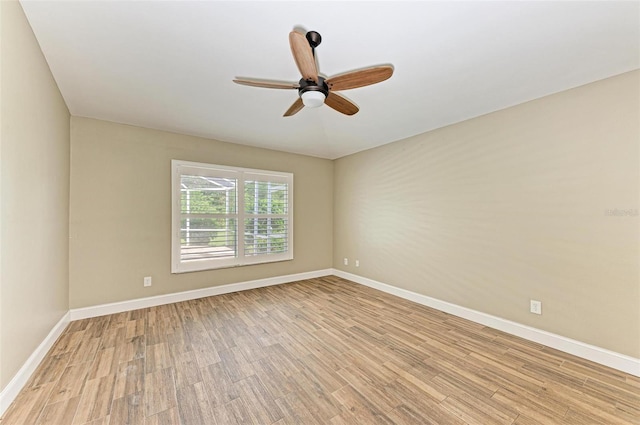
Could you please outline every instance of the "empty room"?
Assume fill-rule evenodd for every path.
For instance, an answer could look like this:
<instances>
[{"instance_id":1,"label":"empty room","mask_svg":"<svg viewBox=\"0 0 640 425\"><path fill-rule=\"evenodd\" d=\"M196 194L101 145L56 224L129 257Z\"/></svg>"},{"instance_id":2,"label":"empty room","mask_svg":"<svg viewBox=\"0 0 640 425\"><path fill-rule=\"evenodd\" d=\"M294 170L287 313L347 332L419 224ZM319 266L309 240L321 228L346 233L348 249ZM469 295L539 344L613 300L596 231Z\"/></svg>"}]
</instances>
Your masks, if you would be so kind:
<instances>
[{"instance_id":1,"label":"empty room","mask_svg":"<svg viewBox=\"0 0 640 425\"><path fill-rule=\"evenodd\" d=\"M640 424L640 1L68 1L4 0L0 10L0 425L254 425L431 424L435 425Z\"/></svg>"}]
</instances>

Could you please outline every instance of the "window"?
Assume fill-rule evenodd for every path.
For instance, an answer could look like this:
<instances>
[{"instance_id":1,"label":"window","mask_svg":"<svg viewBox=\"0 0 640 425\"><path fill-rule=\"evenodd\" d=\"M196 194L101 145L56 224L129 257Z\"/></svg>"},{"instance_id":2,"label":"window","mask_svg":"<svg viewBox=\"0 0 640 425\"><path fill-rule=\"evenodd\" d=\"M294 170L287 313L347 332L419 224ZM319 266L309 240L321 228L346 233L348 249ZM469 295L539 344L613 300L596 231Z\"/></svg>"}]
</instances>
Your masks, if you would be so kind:
<instances>
[{"instance_id":1,"label":"window","mask_svg":"<svg viewBox=\"0 0 640 425\"><path fill-rule=\"evenodd\" d=\"M293 259L293 174L288 173L248 169L174 160L172 164L172 273L178 273L287 260Z\"/></svg>"}]
</instances>

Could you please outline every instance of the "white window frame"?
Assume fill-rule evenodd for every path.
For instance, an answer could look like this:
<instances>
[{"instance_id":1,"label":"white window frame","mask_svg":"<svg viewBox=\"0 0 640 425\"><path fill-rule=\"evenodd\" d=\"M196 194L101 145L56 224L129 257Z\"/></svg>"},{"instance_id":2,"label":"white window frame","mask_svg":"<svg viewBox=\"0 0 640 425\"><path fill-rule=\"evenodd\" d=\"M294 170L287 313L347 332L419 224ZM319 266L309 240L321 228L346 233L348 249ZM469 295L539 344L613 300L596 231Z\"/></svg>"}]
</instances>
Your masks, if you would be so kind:
<instances>
[{"instance_id":1,"label":"white window frame","mask_svg":"<svg viewBox=\"0 0 640 425\"><path fill-rule=\"evenodd\" d=\"M171 273L180 273L216 269L292 260L293 254L293 174L291 173L218 165L178 160L171 160L172 172L171 195L172 209L171 264ZM236 257L213 258L185 261L181 260L181 178L183 174L237 179L237 210L235 215L237 224L236 235L237 241ZM288 184L287 213L287 251L282 253L251 255L245 255L244 239L245 223L245 218L255 218L260 216L245 213L244 196L244 182L262 178L272 182L280 182Z\"/></svg>"}]
</instances>

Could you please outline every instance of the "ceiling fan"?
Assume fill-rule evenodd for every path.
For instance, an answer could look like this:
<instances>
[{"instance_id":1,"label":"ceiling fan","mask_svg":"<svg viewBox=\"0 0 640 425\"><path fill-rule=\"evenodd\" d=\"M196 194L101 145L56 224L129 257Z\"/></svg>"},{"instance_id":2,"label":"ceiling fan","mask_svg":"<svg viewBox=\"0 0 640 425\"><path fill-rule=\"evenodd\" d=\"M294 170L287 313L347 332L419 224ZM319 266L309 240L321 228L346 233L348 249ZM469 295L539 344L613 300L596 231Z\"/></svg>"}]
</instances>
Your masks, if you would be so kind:
<instances>
[{"instance_id":1,"label":"ceiling fan","mask_svg":"<svg viewBox=\"0 0 640 425\"><path fill-rule=\"evenodd\" d=\"M313 31L306 32L306 36L296 31L292 31L289 35L290 46L294 59L302 77L297 83L287 83L255 79L236 78L232 81L238 84L257 87L279 89L297 89L299 97L284 114L285 117L294 115L304 107L318 107L325 104L339 112L348 115L353 115L359 111L358 107L350 101L336 92L370 85L383 81L391 77L393 73L393 67L389 65L374 66L344 73L326 79L318 75L318 71L315 58L315 49L321 42L320 33Z\"/></svg>"}]
</instances>

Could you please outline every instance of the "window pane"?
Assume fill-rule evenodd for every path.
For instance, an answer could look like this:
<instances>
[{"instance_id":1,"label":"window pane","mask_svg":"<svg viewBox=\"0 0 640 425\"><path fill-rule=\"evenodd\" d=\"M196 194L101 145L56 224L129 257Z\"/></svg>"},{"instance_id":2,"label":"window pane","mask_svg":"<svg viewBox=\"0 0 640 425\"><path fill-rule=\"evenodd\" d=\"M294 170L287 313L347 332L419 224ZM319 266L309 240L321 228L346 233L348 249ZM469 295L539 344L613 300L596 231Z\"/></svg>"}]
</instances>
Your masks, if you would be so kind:
<instances>
[{"instance_id":1,"label":"window pane","mask_svg":"<svg viewBox=\"0 0 640 425\"><path fill-rule=\"evenodd\" d=\"M171 273L179 273L288 260L293 259L293 223L292 219L293 183L293 173L251 169L185 161L172 160L172 230Z\"/></svg>"},{"instance_id":2,"label":"window pane","mask_svg":"<svg viewBox=\"0 0 640 425\"><path fill-rule=\"evenodd\" d=\"M236 214L236 191L237 181L233 179L208 177L187 175L181 175L181 213L192 214Z\"/></svg>"},{"instance_id":3,"label":"window pane","mask_svg":"<svg viewBox=\"0 0 640 425\"><path fill-rule=\"evenodd\" d=\"M183 261L213 258L224 258L235 257L237 252L236 223L236 219L228 218L182 218L180 235L181 239L181 260Z\"/></svg>"},{"instance_id":4,"label":"window pane","mask_svg":"<svg viewBox=\"0 0 640 425\"><path fill-rule=\"evenodd\" d=\"M244 181L245 203L245 212L249 214L288 214L288 187L287 183L256 181Z\"/></svg>"},{"instance_id":5,"label":"window pane","mask_svg":"<svg viewBox=\"0 0 640 425\"><path fill-rule=\"evenodd\" d=\"M244 252L245 255L253 255L279 253L287 252L288 248L287 232L288 222L287 218L255 218L253 219L245 219Z\"/></svg>"}]
</instances>

